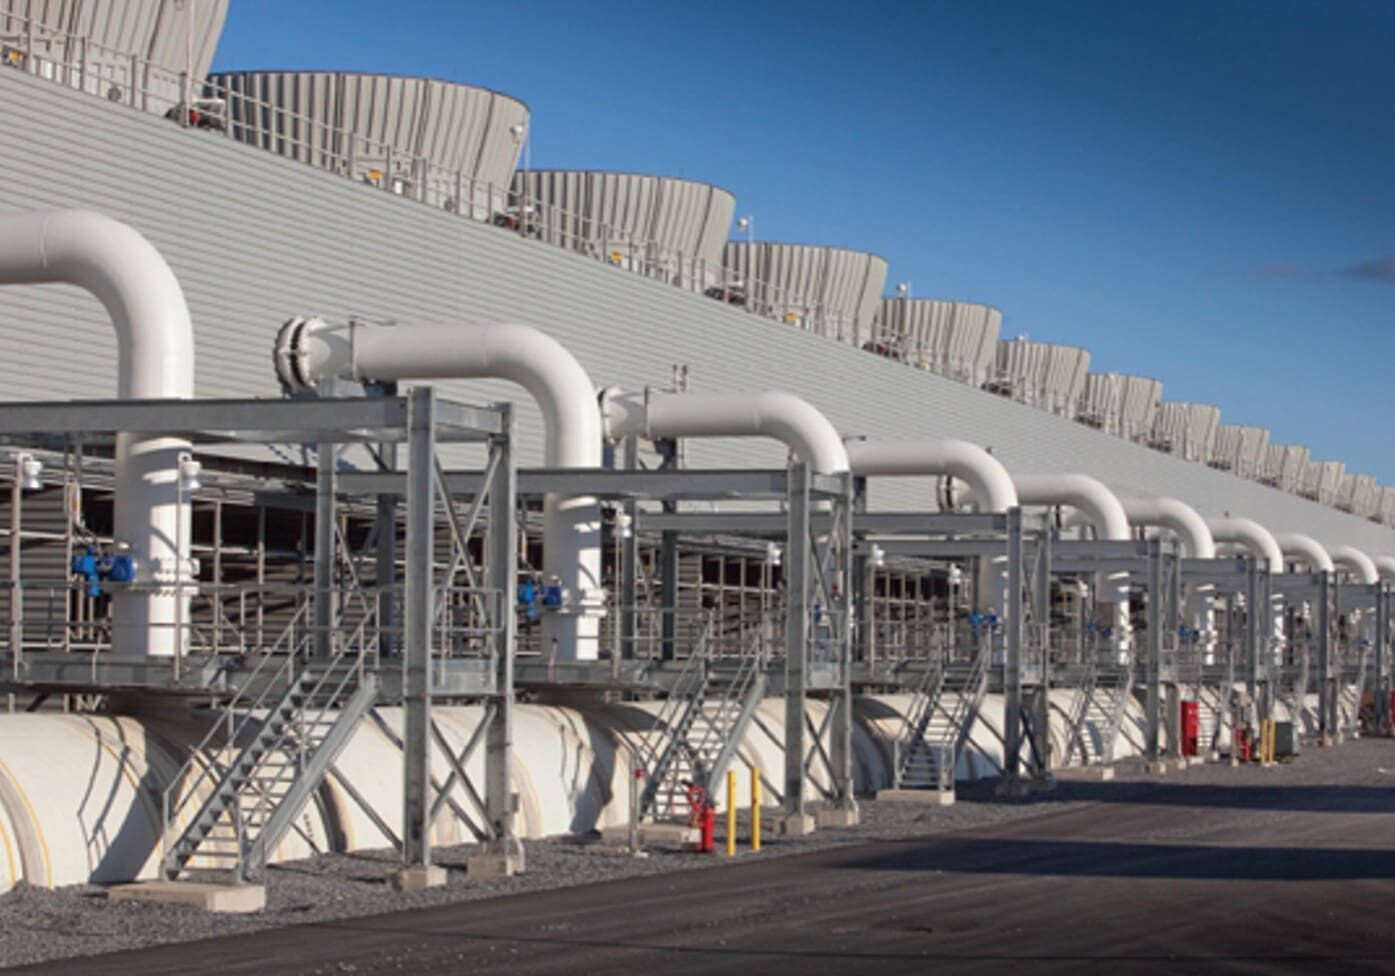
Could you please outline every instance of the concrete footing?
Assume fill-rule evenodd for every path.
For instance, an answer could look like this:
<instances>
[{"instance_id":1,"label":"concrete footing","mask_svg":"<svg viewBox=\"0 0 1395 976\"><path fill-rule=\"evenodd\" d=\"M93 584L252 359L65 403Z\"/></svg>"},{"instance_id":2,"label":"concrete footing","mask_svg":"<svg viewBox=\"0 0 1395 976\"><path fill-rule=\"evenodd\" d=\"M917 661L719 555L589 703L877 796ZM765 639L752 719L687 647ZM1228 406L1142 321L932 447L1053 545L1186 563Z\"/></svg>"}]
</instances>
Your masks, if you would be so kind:
<instances>
[{"instance_id":1,"label":"concrete footing","mask_svg":"<svg viewBox=\"0 0 1395 976\"><path fill-rule=\"evenodd\" d=\"M886 801L945 806L954 804L956 797L955 791L949 790L926 789L883 789L876 792L875 799L879 801Z\"/></svg>"},{"instance_id":2,"label":"concrete footing","mask_svg":"<svg viewBox=\"0 0 1395 976\"><path fill-rule=\"evenodd\" d=\"M1031 792L1031 779L1020 777L1002 778L995 789L996 795L1007 798L1019 798L1028 796Z\"/></svg>"},{"instance_id":3,"label":"concrete footing","mask_svg":"<svg viewBox=\"0 0 1395 976\"><path fill-rule=\"evenodd\" d=\"M815 818L807 813L790 813L780 815L775 818L775 827L778 834L786 836L803 836L811 834L815 831L817 824Z\"/></svg>"},{"instance_id":4,"label":"concrete footing","mask_svg":"<svg viewBox=\"0 0 1395 976\"><path fill-rule=\"evenodd\" d=\"M855 806L851 807L832 807L818 810L815 816L815 820L817 828L845 828L857 826L860 821L859 812Z\"/></svg>"},{"instance_id":5,"label":"concrete footing","mask_svg":"<svg viewBox=\"0 0 1395 976\"><path fill-rule=\"evenodd\" d=\"M131 901L169 903L189 905L211 912L230 913L249 913L263 910L266 905L266 887L259 885L223 885L197 882L156 880L117 886L107 889L107 901Z\"/></svg>"},{"instance_id":6,"label":"concrete footing","mask_svg":"<svg viewBox=\"0 0 1395 976\"><path fill-rule=\"evenodd\" d=\"M434 865L414 865L396 870L388 875L388 884L395 891L404 892L419 891L446 885L447 873L444 868Z\"/></svg>"},{"instance_id":7,"label":"concrete footing","mask_svg":"<svg viewBox=\"0 0 1395 976\"><path fill-rule=\"evenodd\" d=\"M481 854L466 858L466 874L472 878L483 879L513 876L521 871L522 866L518 858L507 854Z\"/></svg>"}]
</instances>

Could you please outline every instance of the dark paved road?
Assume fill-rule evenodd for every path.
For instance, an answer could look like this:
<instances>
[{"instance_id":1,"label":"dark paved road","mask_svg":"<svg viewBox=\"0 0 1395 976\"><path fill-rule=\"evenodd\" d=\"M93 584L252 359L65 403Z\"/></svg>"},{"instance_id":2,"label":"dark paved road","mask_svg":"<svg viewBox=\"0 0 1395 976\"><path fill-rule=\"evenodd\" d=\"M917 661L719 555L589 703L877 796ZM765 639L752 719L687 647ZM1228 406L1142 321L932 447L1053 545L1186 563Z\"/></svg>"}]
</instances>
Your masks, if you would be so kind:
<instances>
[{"instance_id":1,"label":"dark paved road","mask_svg":"<svg viewBox=\"0 0 1395 976\"><path fill-rule=\"evenodd\" d=\"M507 973L513 976L608 972L698 974L1002 972L1045 973L1386 973L1395 971L1395 791L1380 785L1272 788L1167 785L1146 793L1094 806L926 840L866 844L697 872L685 872L111 955L26 970L142 976L171 973Z\"/></svg>"}]
</instances>

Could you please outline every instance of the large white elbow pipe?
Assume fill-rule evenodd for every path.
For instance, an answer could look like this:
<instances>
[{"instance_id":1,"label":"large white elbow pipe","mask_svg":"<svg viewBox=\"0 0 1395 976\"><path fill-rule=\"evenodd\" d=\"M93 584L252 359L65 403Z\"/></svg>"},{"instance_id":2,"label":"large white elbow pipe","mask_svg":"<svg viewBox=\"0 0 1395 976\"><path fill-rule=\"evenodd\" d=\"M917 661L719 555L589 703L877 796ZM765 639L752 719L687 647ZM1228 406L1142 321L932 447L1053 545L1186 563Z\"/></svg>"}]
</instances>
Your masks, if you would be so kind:
<instances>
[{"instance_id":1,"label":"large white elbow pipe","mask_svg":"<svg viewBox=\"0 0 1395 976\"><path fill-rule=\"evenodd\" d=\"M963 440L935 438L909 438L905 439L852 439L844 443L851 470L857 475L886 476L948 475L964 481L983 509L992 512L1004 512L1018 504L1017 492L1007 469L984 448Z\"/></svg>"},{"instance_id":2,"label":"large white elbow pipe","mask_svg":"<svg viewBox=\"0 0 1395 976\"><path fill-rule=\"evenodd\" d=\"M1249 518L1227 516L1208 518L1206 523L1215 541L1239 544L1254 555L1262 558L1270 573L1282 573L1284 569L1284 559L1282 551L1274 536L1262 525Z\"/></svg>"},{"instance_id":3,"label":"large white elbow pipe","mask_svg":"<svg viewBox=\"0 0 1395 976\"><path fill-rule=\"evenodd\" d=\"M1285 558L1292 558L1306 565L1310 572L1316 573L1326 571L1331 573L1334 569L1334 564L1327 550L1312 537L1298 533L1275 533L1274 538Z\"/></svg>"},{"instance_id":4,"label":"large white elbow pipe","mask_svg":"<svg viewBox=\"0 0 1395 976\"><path fill-rule=\"evenodd\" d=\"M822 413L798 396L780 391L704 393L664 393L656 391L628 391L612 388L604 392L601 409L607 437L614 440L633 434L651 438L704 437L768 437L784 442L797 459L819 474L839 474L849 471L848 457L838 432Z\"/></svg>"},{"instance_id":5,"label":"large white elbow pipe","mask_svg":"<svg viewBox=\"0 0 1395 976\"><path fill-rule=\"evenodd\" d=\"M1375 562L1363 551L1348 545L1338 545L1327 548L1332 561L1337 566L1347 569L1357 578L1357 582L1369 585L1379 582L1379 573Z\"/></svg>"},{"instance_id":6,"label":"large white elbow pipe","mask_svg":"<svg viewBox=\"0 0 1395 976\"><path fill-rule=\"evenodd\" d=\"M1385 555L1372 556L1372 560L1375 565L1380 576L1386 580L1391 582L1395 582L1395 556Z\"/></svg>"},{"instance_id":7,"label":"large white elbow pipe","mask_svg":"<svg viewBox=\"0 0 1395 976\"><path fill-rule=\"evenodd\" d=\"M66 283L85 289L103 304L117 335L117 394L122 399L192 398L194 385L194 342L189 312L179 283L159 252L137 230L100 214L81 210L53 210L0 216L0 284ZM187 440L120 434L117 439L114 528L117 542L127 544L136 563L138 587L113 594L113 652L130 655L172 656L180 651L188 601L174 584L188 581L190 520L178 489L179 454L189 449Z\"/></svg>"},{"instance_id":8,"label":"large white elbow pipe","mask_svg":"<svg viewBox=\"0 0 1395 976\"><path fill-rule=\"evenodd\" d=\"M1089 521L1099 539L1109 541L1128 541L1131 537L1130 527L1125 511L1118 498L1101 482L1087 475L1071 473L1014 474L1014 483L1020 503L1024 505L1069 505L1079 510ZM1107 574L1100 574L1096 587L1096 600L1102 604L1114 604L1113 616L1114 644L1121 651L1126 650L1130 644L1129 599L1127 582L1113 583Z\"/></svg>"},{"instance_id":9,"label":"large white elbow pipe","mask_svg":"<svg viewBox=\"0 0 1395 976\"><path fill-rule=\"evenodd\" d=\"M1215 557L1214 540L1206 522L1196 510L1178 499L1167 497L1120 498L1121 504L1130 523L1134 525L1166 527L1176 533L1182 543L1184 555L1191 558L1210 559Z\"/></svg>"},{"instance_id":10,"label":"large white elbow pipe","mask_svg":"<svg viewBox=\"0 0 1395 976\"><path fill-rule=\"evenodd\" d=\"M314 388L321 379L332 376L358 381L500 378L522 385L540 407L545 429L545 465L560 468L595 468L601 465L602 438L594 388L586 371L560 343L533 327L512 323L469 323L447 326L332 325L319 318L293 318L277 337L276 360L279 377L291 388ZM594 498L547 495L544 501L544 575L563 587L567 612L544 615L543 640L560 660L594 660L598 655L598 621L602 606L599 508Z\"/></svg>"}]
</instances>

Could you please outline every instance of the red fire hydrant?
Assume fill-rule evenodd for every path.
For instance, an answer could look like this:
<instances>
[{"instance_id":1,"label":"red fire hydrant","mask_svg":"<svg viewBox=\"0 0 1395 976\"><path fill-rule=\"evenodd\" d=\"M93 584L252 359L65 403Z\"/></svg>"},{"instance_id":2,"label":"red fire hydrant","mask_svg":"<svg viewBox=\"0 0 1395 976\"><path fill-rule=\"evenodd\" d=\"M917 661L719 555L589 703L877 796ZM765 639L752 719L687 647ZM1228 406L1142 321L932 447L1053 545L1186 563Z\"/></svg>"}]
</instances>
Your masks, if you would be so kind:
<instances>
[{"instance_id":1,"label":"red fire hydrant","mask_svg":"<svg viewBox=\"0 0 1395 976\"><path fill-rule=\"evenodd\" d=\"M689 783L685 794L690 807L690 817L689 826L699 829L699 837L694 846L694 851L700 853L711 853L714 849L715 808L710 801L705 788L699 784Z\"/></svg>"}]
</instances>

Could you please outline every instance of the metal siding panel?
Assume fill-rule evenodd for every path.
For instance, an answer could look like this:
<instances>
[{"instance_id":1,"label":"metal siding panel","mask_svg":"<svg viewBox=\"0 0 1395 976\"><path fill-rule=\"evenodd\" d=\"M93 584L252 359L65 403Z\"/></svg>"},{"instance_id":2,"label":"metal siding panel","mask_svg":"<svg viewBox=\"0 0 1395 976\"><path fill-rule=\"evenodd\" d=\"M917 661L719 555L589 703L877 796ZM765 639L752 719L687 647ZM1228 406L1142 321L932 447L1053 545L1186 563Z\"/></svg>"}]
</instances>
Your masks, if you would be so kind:
<instances>
[{"instance_id":1,"label":"metal siding panel","mask_svg":"<svg viewBox=\"0 0 1395 976\"><path fill-rule=\"evenodd\" d=\"M267 349L282 319L298 311L412 322L504 317L537 324L571 348L598 383L667 385L674 362L688 365L696 389L786 388L818 405L846 434L956 436L987 445L1013 470L1076 470L1096 475L1122 493L1176 495L1209 514L1244 513L1279 531L1306 531L1328 544L1349 543L1377 552L1395 552L1395 532L1365 520L1125 441L999 397L646 279L577 255L385 194L207 133L193 132L16 73L0 77L0 124L27 137L0 148L9 178L0 187L0 209L88 205L135 224L166 254L185 288L196 322L200 395L276 395ZM0 288L0 340L12 365L11 397L109 396L114 387L110 327L96 302L72 288ZM539 463L542 435L537 411L510 383L441 383L443 394L476 402L506 397L519 401L520 464ZM785 455L776 445L718 440L691 444L690 459L700 465L779 464ZM877 483L871 489L875 507L923 505L925 485Z\"/></svg>"}]
</instances>

